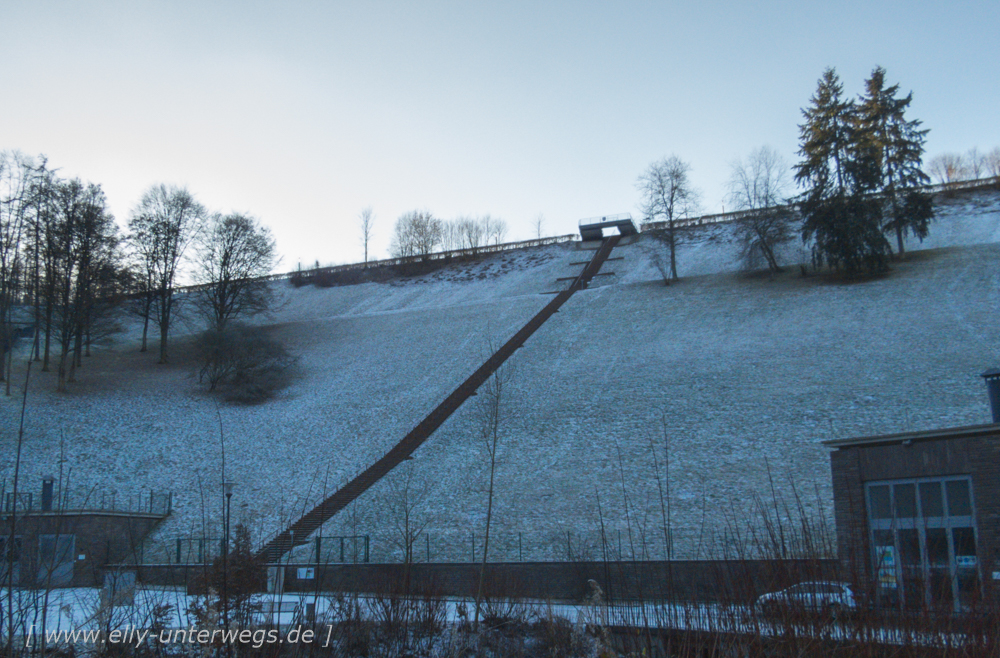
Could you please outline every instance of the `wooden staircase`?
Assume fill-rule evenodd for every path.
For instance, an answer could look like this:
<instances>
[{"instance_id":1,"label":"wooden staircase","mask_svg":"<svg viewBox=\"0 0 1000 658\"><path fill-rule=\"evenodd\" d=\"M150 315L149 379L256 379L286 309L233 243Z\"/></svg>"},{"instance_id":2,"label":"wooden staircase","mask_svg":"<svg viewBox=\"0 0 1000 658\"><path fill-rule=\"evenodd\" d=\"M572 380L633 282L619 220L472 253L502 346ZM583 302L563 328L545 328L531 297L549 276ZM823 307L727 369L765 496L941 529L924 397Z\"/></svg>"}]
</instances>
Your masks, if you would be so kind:
<instances>
[{"instance_id":1,"label":"wooden staircase","mask_svg":"<svg viewBox=\"0 0 1000 658\"><path fill-rule=\"evenodd\" d=\"M257 555L271 564L279 562L283 556L294 547L307 543L309 536L323 524L356 499L399 464L404 461L438 429L508 358L577 291L585 288L600 269L621 237L619 235L606 238L584 269L565 290L561 291L540 311L452 393L386 454L363 472L316 506L261 548Z\"/></svg>"}]
</instances>

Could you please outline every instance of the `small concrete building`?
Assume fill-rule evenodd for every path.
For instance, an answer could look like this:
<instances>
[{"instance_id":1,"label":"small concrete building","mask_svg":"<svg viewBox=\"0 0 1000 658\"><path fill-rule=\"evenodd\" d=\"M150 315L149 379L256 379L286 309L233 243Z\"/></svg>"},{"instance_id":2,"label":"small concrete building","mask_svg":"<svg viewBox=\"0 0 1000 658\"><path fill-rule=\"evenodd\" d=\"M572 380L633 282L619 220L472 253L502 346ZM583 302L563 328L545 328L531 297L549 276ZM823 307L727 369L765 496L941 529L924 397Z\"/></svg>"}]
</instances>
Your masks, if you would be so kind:
<instances>
[{"instance_id":1,"label":"small concrete building","mask_svg":"<svg viewBox=\"0 0 1000 658\"><path fill-rule=\"evenodd\" d=\"M91 491L82 496L73 496L54 487L55 478L44 478L40 500L31 493L5 493L0 511L0 583L30 588L75 587L90 587L102 584L110 565L125 563L142 563L143 542L149 533L171 513L172 498L170 494L149 493L141 498L125 500Z\"/></svg>"}]
</instances>

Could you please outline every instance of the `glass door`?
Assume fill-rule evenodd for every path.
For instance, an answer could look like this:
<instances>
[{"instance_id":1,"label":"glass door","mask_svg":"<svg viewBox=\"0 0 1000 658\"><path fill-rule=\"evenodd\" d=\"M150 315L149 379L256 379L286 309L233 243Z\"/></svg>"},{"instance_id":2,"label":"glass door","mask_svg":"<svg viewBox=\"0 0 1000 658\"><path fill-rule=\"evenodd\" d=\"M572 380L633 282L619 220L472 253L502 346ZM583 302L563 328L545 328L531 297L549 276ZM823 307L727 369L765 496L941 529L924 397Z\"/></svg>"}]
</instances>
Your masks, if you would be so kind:
<instances>
[{"instance_id":1,"label":"glass door","mask_svg":"<svg viewBox=\"0 0 1000 658\"><path fill-rule=\"evenodd\" d=\"M880 599L884 605L901 606L910 609L926 607L957 611L971 607L980 595L980 579L970 480L967 476L872 483L867 485L868 516Z\"/></svg>"}]
</instances>

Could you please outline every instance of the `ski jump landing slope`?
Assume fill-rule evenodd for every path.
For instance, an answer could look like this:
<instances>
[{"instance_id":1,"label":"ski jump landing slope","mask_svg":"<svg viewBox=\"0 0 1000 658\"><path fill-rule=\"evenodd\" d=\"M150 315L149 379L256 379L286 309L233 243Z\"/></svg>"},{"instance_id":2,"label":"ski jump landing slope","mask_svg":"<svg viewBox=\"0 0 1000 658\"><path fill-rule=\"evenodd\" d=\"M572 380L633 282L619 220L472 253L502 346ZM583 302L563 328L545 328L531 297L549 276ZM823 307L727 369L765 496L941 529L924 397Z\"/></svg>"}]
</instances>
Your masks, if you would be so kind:
<instances>
[{"instance_id":1,"label":"ski jump landing slope","mask_svg":"<svg viewBox=\"0 0 1000 658\"><path fill-rule=\"evenodd\" d=\"M591 260L565 291L560 292L521 329L486 360L479 368L385 455L361 474L300 518L261 549L259 555L269 563L278 562L284 554L296 546L306 543L308 537L336 514L341 511L401 463L406 460L467 400L476 394L477 390L550 318L567 302L574 293L585 288L597 274L621 237L615 235L603 240Z\"/></svg>"},{"instance_id":2,"label":"ski jump landing slope","mask_svg":"<svg viewBox=\"0 0 1000 658\"><path fill-rule=\"evenodd\" d=\"M737 273L736 247L724 230L678 251L681 283L665 287L650 259L648 239L620 245L589 288L578 292L514 356L515 372L496 476L491 556L496 559L565 559L568 555L598 557L599 504L607 536L622 534L622 553L657 558L664 556L657 474L669 488L675 557L693 557L737 519L746 521L753 496L770 498L772 480L778 496L793 507L796 493L807 513L832 523L829 460L824 439L989 422L988 403L979 373L999 365L1000 195L986 192L940 200L930 237L884 278L851 284L800 276L796 267L775 278ZM276 399L256 407L219 406L198 385L196 363L185 360L185 326L179 323L170 367L157 366L155 351L138 353L138 325L123 319L126 331L85 361L68 395L55 395L54 373L33 371L28 393L20 490L40 494L43 476L59 476L73 491L114 492L119 499L154 490L174 492L174 509L145 547L147 561L173 561L177 538L221 536L221 416L228 477L238 482L232 502L233 521L247 524L258 542L270 540L379 460L490 356L488 345L506 342L550 300L558 279L574 275L590 254L567 245L511 253L405 280L323 289L276 283L280 306L264 323L298 359L295 379ZM372 560L398 560L400 492L408 492L425 533L417 547L420 558L469 560L484 531L488 471L472 408L466 403L403 463L317 530L325 536L370 535ZM9 487L13 473L24 359L15 353L14 396L0 398L0 475ZM803 259L794 243L784 255L789 263Z\"/></svg>"}]
</instances>

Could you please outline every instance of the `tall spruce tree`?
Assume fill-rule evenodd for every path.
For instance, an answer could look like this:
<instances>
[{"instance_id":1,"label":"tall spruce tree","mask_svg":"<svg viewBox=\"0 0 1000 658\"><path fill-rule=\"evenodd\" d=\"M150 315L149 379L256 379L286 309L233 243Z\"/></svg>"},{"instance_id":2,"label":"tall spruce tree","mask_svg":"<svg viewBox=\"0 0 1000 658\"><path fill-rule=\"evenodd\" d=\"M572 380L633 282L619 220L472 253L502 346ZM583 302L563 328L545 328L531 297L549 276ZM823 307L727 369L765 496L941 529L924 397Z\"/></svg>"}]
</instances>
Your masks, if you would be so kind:
<instances>
[{"instance_id":1,"label":"tall spruce tree","mask_svg":"<svg viewBox=\"0 0 1000 658\"><path fill-rule=\"evenodd\" d=\"M875 68L865 84L865 93L859 98L856 120L856 138L877 171L879 181L878 190L883 201L883 231L888 234L895 234L899 253L904 254L904 235L911 233L920 240L927 236L929 223L933 217L932 197L916 188L929 183L929 178L921 169L926 129L922 129L920 120L907 120L904 113L912 101L912 92L903 98L898 97L899 85L885 86L885 70L880 66Z\"/></svg>"},{"instance_id":2,"label":"tall spruce tree","mask_svg":"<svg viewBox=\"0 0 1000 658\"><path fill-rule=\"evenodd\" d=\"M861 272L874 273L886 269L891 249L882 232L881 206L874 194L879 186L879 171L872 147L858 138L857 108L851 100L843 98L843 88L834 68L827 68L820 79L810 107L803 109L804 122L800 127L800 154L804 159L795 166L797 183L806 189L800 198L799 206L803 216L802 235L804 241L812 240L814 261L853 274Z\"/></svg>"}]
</instances>

